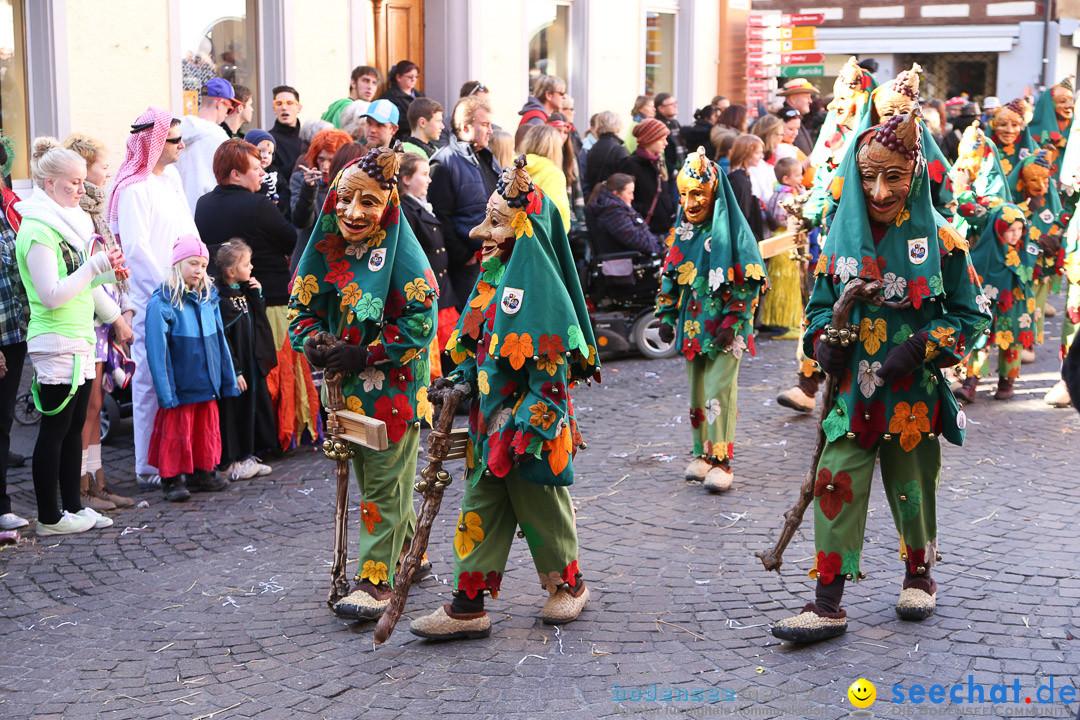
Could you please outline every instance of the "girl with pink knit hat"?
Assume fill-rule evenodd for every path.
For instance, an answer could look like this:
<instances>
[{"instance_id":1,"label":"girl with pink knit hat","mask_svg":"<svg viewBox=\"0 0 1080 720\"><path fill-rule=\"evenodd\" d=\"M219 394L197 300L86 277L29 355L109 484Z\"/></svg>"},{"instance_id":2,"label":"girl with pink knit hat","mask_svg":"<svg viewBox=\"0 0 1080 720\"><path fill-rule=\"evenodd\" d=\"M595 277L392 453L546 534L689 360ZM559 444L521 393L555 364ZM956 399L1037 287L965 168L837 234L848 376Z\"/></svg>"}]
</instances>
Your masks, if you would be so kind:
<instances>
[{"instance_id":1,"label":"girl with pink knit hat","mask_svg":"<svg viewBox=\"0 0 1080 720\"><path fill-rule=\"evenodd\" d=\"M198 237L186 234L175 241L172 254L173 264L165 281L152 295L146 309L146 351L159 407L155 416L148 457L149 463L159 469L164 496L171 502L182 502L190 497L190 491L221 491L229 485L226 479L218 477L214 469L222 459L217 399L238 396L239 389L218 306L218 292L207 272L208 250Z\"/></svg>"}]
</instances>

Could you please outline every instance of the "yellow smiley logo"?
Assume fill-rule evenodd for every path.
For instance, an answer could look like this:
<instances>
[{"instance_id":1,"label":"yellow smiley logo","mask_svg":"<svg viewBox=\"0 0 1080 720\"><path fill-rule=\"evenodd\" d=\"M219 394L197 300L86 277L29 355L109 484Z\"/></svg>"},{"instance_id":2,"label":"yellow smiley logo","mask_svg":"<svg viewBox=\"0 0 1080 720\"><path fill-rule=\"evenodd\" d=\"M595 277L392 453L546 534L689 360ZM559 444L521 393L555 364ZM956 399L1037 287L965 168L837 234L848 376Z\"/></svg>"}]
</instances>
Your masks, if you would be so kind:
<instances>
[{"instance_id":1,"label":"yellow smiley logo","mask_svg":"<svg viewBox=\"0 0 1080 720\"><path fill-rule=\"evenodd\" d=\"M874 685L864 678L860 678L849 687L847 695L849 700L854 707L862 709L870 707L876 701L876 689Z\"/></svg>"}]
</instances>

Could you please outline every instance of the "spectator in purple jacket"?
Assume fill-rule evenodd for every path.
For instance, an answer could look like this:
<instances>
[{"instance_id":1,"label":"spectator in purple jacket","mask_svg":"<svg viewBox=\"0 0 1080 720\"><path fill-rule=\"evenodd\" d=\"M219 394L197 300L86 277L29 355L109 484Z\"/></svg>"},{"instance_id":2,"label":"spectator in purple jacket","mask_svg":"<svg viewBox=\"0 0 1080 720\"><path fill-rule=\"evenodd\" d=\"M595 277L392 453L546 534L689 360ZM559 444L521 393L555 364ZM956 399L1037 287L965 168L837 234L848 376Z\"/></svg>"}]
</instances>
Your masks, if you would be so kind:
<instances>
[{"instance_id":1,"label":"spectator in purple jacket","mask_svg":"<svg viewBox=\"0 0 1080 720\"><path fill-rule=\"evenodd\" d=\"M596 252L600 256L634 250L648 255L660 255L667 252L663 236L652 232L641 216L631 205L635 190L634 177L623 173L614 173L603 183L597 186L586 209L586 217Z\"/></svg>"}]
</instances>

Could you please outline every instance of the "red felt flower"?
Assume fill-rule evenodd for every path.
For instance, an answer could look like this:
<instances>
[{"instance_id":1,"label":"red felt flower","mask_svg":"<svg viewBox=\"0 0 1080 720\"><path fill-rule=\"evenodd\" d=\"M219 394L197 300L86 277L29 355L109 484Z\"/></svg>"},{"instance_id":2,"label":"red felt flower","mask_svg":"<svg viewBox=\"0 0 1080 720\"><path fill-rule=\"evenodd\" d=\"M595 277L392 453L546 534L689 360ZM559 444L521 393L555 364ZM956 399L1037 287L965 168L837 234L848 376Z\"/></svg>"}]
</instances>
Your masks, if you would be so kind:
<instances>
[{"instance_id":1,"label":"red felt flower","mask_svg":"<svg viewBox=\"0 0 1080 720\"><path fill-rule=\"evenodd\" d=\"M862 259L859 277L874 280L882 280L886 262L885 258L876 258L872 256L864 256Z\"/></svg>"},{"instance_id":2,"label":"red felt flower","mask_svg":"<svg viewBox=\"0 0 1080 720\"><path fill-rule=\"evenodd\" d=\"M388 359L385 346L381 344L378 344L370 346L369 351L367 365L373 365L387 361Z\"/></svg>"},{"instance_id":3,"label":"red felt flower","mask_svg":"<svg viewBox=\"0 0 1080 720\"><path fill-rule=\"evenodd\" d=\"M434 289L437 297L440 295L437 279L431 268L425 268L424 273L425 279L430 287Z\"/></svg>"},{"instance_id":4,"label":"red felt flower","mask_svg":"<svg viewBox=\"0 0 1080 720\"><path fill-rule=\"evenodd\" d=\"M392 397L386 396L381 397L376 400L374 410L374 417L382 421L386 424L388 440L395 443L401 440L408 426L409 421L413 419L413 411L407 396L403 394L397 394Z\"/></svg>"},{"instance_id":5,"label":"red felt flower","mask_svg":"<svg viewBox=\"0 0 1080 720\"><path fill-rule=\"evenodd\" d=\"M705 419L703 410L700 408L692 408L690 412L690 420L693 428L698 428Z\"/></svg>"},{"instance_id":6,"label":"red felt flower","mask_svg":"<svg viewBox=\"0 0 1080 720\"><path fill-rule=\"evenodd\" d=\"M391 387L395 387L402 392L406 392L407 384L414 379L411 368L407 366L392 368L388 373L388 382Z\"/></svg>"},{"instance_id":7,"label":"red felt flower","mask_svg":"<svg viewBox=\"0 0 1080 720\"><path fill-rule=\"evenodd\" d=\"M834 552L826 554L823 550L817 553L816 571L817 569L817 579L826 585L830 584L841 571L842 565L842 560L839 554Z\"/></svg>"},{"instance_id":8,"label":"red felt flower","mask_svg":"<svg viewBox=\"0 0 1080 720\"><path fill-rule=\"evenodd\" d=\"M528 202L525 207L525 213L534 215L540 213L542 206L542 201L543 195L539 188L535 188L532 192L528 193L526 197Z\"/></svg>"},{"instance_id":9,"label":"red felt flower","mask_svg":"<svg viewBox=\"0 0 1080 720\"><path fill-rule=\"evenodd\" d=\"M482 592L486 587L483 574L477 570L471 573L467 572L463 572L459 575L458 582L458 590L465 593L470 599L475 599L478 593Z\"/></svg>"},{"instance_id":10,"label":"red felt flower","mask_svg":"<svg viewBox=\"0 0 1080 720\"><path fill-rule=\"evenodd\" d=\"M515 452L519 455L525 455L531 442L534 437L534 434L530 432L524 432L519 430L514 435L511 445Z\"/></svg>"},{"instance_id":11,"label":"red felt flower","mask_svg":"<svg viewBox=\"0 0 1080 720\"><path fill-rule=\"evenodd\" d=\"M567 400L566 388L562 382L545 382L541 387L543 397L554 402L563 402Z\"/></svg>"},{"instance_id":12,"label":"red felt flower","mask_svg":"<svg viewBox=\"0 0 1080 720\"><path fill-rule=\"evenodd\" d=\"M693 360L696 355L700 354L701 350L701 345L698 339L684 338L682 349L682 352L688 360Z\"/></svg>"},{"instance_id":13,"label":"red felt flower","mask_svg":"<svg viewBox=\"0 0 1080 720\"><path fill-rule=\"evenodd\" d=\"M828 468L822 468L818 473L814 490L814 494L818 501L823 514L830 520L834 520L840 512L844 504L853 502L853 493L851 487L851 479L849 474L843 471L839 472L834 475Z\"/></svg>"},{"instance_id":14,"label":"red felt flower","mask_svg":"<svg viewBox=\"0 0 1080 720\"><path fill-rule=\"evenodd\" d=\"M502 574L495 571L491 571L487 573L485 580L487 588L490 594L493 599L497 598L501 586Z\"/></svg>"},{"instance_id":15,"label":"red felt flower","mask_svg":"<svg viewBox=\"0 0 1080 720\"><path fill-rule=\"evenodd\" d=\"M384 229L388 227L392 224L396 224L399 220L399 207L395 204L391 203L386 208L380 220L380 226Z\"/></svg>"},{"instance_id":16,"label":"red felt flower","mask_svg":"<svg viewBox=\"0 0 1080 720\"><path fill-rule=\"evenodd\" d=\"M505 396L509 396L513 395L516 391L516 381L508 381L500 390L500 394L502 394Z\"/></svg>"},{"instance_id":17,"label":"red felt flower","mask_svg":"<svg viewBox=\"0 0 1080 720\"><path fill-rule=\"evenodd\" d=\"M466 313L462 319L462 329L465 335L476 340L480 337L480 323L483 318L482 314L477 308L472 308Z\"/></svg>"},{"instance_id":18,"label":"red felt flower","mask_svg":"<svg viewBox=\"0 0 1080 720\"><path fill-rule=\"evenodd\" d=\"M1024 348L1031 349L1034 343L1034 333L1030 330L1024 330L1019 332L1018 339L1019 341Z\"/></svg>"},{"instance_id":19,"label":"red felt flower","mask_svg":"<svg viewBox=\"0 0 1080 720\"><path fill-rule=\"evenodd\" d=\"M928 163L927 168L932 182L941 183L946 175L946 169L943 163L939 159L935 159Z\"/></svg>"},{"instance_id":20,"label":"red felt flower","mask_svg":"<svg viewBox=\"0 0 1080 720\"><path fill-rule=\"evenodd\" d=\"M858 434L858 445L868 450L887 429L887 421L885 415L885 407L883 401L875 400L867 406L864 400L857 403L851 419L851 429Z\"/></svg>"},{"instance_id":21,"label":"red felt flower","mask_svg":"<svg viewBox=\"0 0 1080 720\"><path fill-rule=\"evenodd\" d=\"M1011 292L1000 293L998 302L999 308L1003 311L1007 311L1011 309L1013 305L1014 297Z\"/></svg>"},{"instance_id":22,"label":"red felt flower","mask_svg":"<svg viewBox=\"0 0 1080 720\"><path fill-rule=\"evenodd\" d=\"M335 213L335 206L337 202L337 190L332 188L328 193L324 200L324 203L322 207L322 211L324 214Z\"/></svg>"},{"instance_id":23,"label":"red felt flower","mask_svg":"<svg viewBox=\"0 0 1080 720\"><path fill-rule=\"evenodd\" d=\"M732 282L737 285L744 282L745 278L742 265L739 263L735 263L732 268L733 272L733 278Z\"/></svg>"},{"instance_id":24,"label":"red felt flower","mask_svg":"<svg viewBox=\"0 0 1080 720\"><path fill-rule=\"evenodd\" d=\"M506 476L511 468L510 450L514 437L514 430L508 429L501 432L491 434L488 441L489 449L487 460L487 467L494 475L501 478Z\"/></svg>"},{"instance_id":25,"label":"red felt flower","mask_svg":"<svg viewBox=\"0 0 1080 720\"><path fill-rule=\"evenodd\" d=\"M577 576L580 572L577 559L576 559L567 565L562 574L562 580L571 587L575 587L577 580Z\"/></svg>"},{"instance_id":26,"label":"red felt flower","mask_svg":"<svg viewBox=\"0 0 1080 720\"><path fill-rule=\"evenodd\" d=\"M383 342L389 345L401 342L400 331L399 326L389 323L384 326L382 332Z\"/></svg>"},{"instance_id":27,"label":"red felt flower","mask_svg":"<svg viewBox=\"0 0 1080 720\"><path fill-rule=\"evenodd\" d=\"M925 277L920 276L909 281L908 286L908 292L912 305L915 309L920 309L924 298L931 294L927 281Z\"/></svg>"},{"instance_id":28,"label":"red felt flower","mask_svg":"<svg viewBox=\"0 0 1080 720\"><path fill-rule=\"evenodd\" d=\"M487 326L488 332L492 332L493 330L497 304L495 303L490 303L483 314L487 321Z\"/></svg>"},{"instance_id":29,"label":"red felt flower","mask_svg":"<svg viewBox=\"0 0 1080 720\"><path fill-rule=\"evenodd\" d=\"M397 289L392 289L387 297L384 309L384 317L389 320L399 318L407 302L403 293Z\"/></svg>"},{"instance_id":30,"label":"red felt flower","mask_svg":"<svg viewBox=\"0 0 1080 720\"><path fill-rule=\"evenodd\" d=\"M349 270L349 265L348 261L342 260L341 261L328 263L329 270L325 278L326 282L337 285L339 289L351 282L354 276L353 272Z\"/></svg>"},{"instance_id":31,"label":"red felt flower","mask_svg":"<svg viewBox=\"0 0 1080 720\"><path fill-rule=\"evenodd\" d=\"M905 377L893 382L891 386L891 391L894 393L910 391L911 386L914 379L915 374L911 373Z\"/></svg>"},{"instance_id":32,"label":"red felt flower","mask_svg":"<svg viewBox=\"0 0 1080 720\"><path fill-rule=\"evenodd\" d=\"M917 569L921 566L928 567L925 556L926 552L925 548L914 551L910 545L906 545L906 551L910 572L917 575Z\"/></svg>"},{"instance_id":33,"label":"red felt flower","mask_svg":"<svg viewBox=\"0 0 1080 720\"><path fill-rule=\"evenodd\" d=\"M328 263L339 260L345 256L345 244L343 238L334 234L327 234L324 239L316 243L316 250L324 254Z\"/></svg>"},{"instance_id":34,"label":"red felt flower","mask_svg":"<svg viewBox=\"0 0 1080 720\"><path fill-rule=\"evenodd\" d=\"M684 256L676 245L672 245L665 260L664 271L671 267L676 267L684 261Z\"/></svg>"},{"instance_id":35,"label":"red felt flower","mask_svg":"<svg viewBox=\"0 0 1080 720\"><path fill-rule=\"evenodd\" d=\"M358 345L361 341L361 334L359 328L351 326L344 329L341 336L346 343L350 345Z\"/></svg>"}]
</instances>

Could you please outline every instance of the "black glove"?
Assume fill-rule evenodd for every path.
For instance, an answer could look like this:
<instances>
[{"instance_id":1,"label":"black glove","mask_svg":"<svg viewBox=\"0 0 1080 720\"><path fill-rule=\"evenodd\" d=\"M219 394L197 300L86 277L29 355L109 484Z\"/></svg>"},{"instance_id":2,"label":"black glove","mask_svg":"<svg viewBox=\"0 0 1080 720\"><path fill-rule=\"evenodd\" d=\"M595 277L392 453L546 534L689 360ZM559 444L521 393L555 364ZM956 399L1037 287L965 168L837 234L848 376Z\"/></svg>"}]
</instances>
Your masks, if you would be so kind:
<instances>
[{"instance_id":1,"label":"black glove","mask_svg":"<svg viewBox=\"0 0 1080 720\"><path fill-rule=\"evenodd\" d=\"M847 362L852 349L851 345L847 347L829 344L819 338L815 345L815 357L820 367L825 373L838 377L842 376L847 367Z\"/></svg>"},{"instance_id":2,"label":"black glove","mask_svg":"<svg viewBox=\"0 0 1080 720\"><path fill-rule=\"evenodd\" d=\"M313 365L320 368L324 367L327 361L325 347L317 345L315 338L309 338L304 345L304 354L308 361Z\"/></svg>"},{"instance_id":3,"label":"black glove","mask_svg":"<svg viewBox=\"0 0 1080 720\"><path fill-rule=\"evenodd\" d=\"M925 360L926 354L926 333L917 333L891 350L876 373L881 378L887 383L893 383L912 374Z\"/></svg>"},{"instance_id":4,"label":"black glove","mask_svg":"<svg viewBox=\"0 0 1080 720\"><path fill-rule=\"evenodd\" d=\"M428 399L433 405L440 406L453 390L455 384L445 377L438 377L430 385L428 391Z\"/></svg>"},{"instance_id":5,"label":"black glove","mask_svg":"<svg viewBox=\"0 0 1080 720\"><path fill-rule=\"evenodd\" d=\"M1046 233L1041 236L1037 243L1042 251L1048 255L1056 255L1061 247L1061 240L1059 236Z\"/></svg>"},{"instance_id":6,"label":"black glove","mask_svg":"<svg viewBox=\"0 0 1080 720\"><path fill-rule=\"evenodd\" d=\"M676 334L673 326L662 321L658 329L659 338L663 343L668 344L673 342Z\"/></svg>"},{"instance_id":7,"label":"black glove","mask_svg":"<svg viewBox=\"0 0 1080 720\"><path fill-rule=\"evenodd\" d=\"M733 342L735 338L735 330L733 325L728 327L722 327L718 328L714 336L715 343L722 349L728 348Z\"/></svg>"},{"instance_id":8,"label":"black glove","mask_svg":"<svg viewBox=\"0 0 1080 720\"><path fill-rule=\"evenodd\" d=\"M332 347L325 352L325 370L329 372L338 373L353 371L358 371L366 367L369 352L366 346L345 344Z\"/></svg>"}]
</instances>

